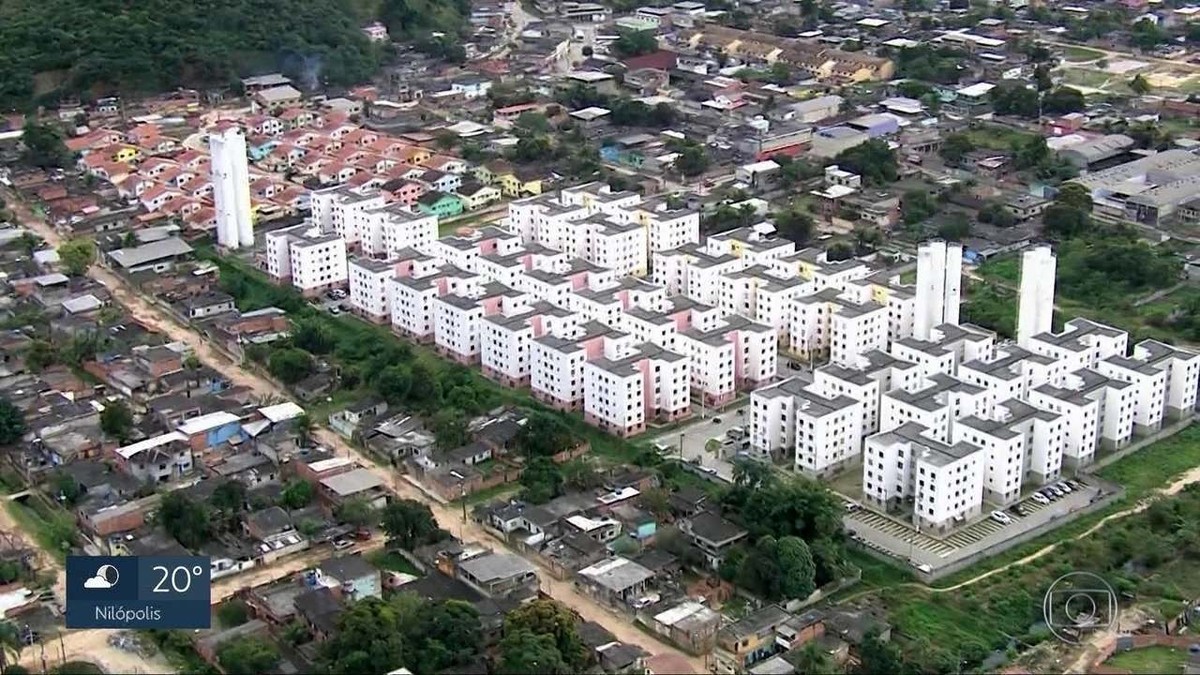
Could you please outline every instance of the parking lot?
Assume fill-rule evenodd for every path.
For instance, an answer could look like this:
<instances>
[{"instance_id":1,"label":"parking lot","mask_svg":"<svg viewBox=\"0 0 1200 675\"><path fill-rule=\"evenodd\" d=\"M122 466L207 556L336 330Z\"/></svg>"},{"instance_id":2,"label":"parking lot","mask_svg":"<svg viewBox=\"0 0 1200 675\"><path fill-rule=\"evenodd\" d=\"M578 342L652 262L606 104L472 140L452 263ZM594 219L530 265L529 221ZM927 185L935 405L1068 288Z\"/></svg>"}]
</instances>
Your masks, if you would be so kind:
<instances>
[{"instance_id":1,"label":"parking lot","mask_svg":"<svg viewBox=\"0 0 1200 675\"><path fill-rule=\"evenodd\" d=\"M927 565L935 574L937 569L994 546L1030 530L1061 519L1065 519L1106 495L1113 494L1116 488L1090 476L1073 478L1080 486L1046 504L1037 503L1031 493L1005 511L1011 522L1001 523L991 518L992 509L985 504L985 513L974 521L944 536L935 536L916 530L909 522L865 508L856 508L845 516L845 525L862 545L878 550L903 561L911 561L915 565ZM1023 516L1016 512L1018 506L1025 512Z\"/></svg>"},{"instance_id":2,"label":"parking lot","mask_svg":"<svg viewBox=\"0 0 1200 675\"><path fill-rule=\"evenodd\" d=\"M348 294L344 291L329 291L322 295L312 299L311 304L319 310L333 314L337 314L350 311L351 305Z\"/></svg>"},{"instance_id":3,"label":"parking lot","mask_svg":"<svg viewBox=\"0 0 1200 675\"><path fill-rule=\"evenodd\" d=\"M731 428L740 427L749 433L749 407L747 401L737 407L726 409L714 414L710 412L700 419L665 435L655 438L654 443L672 447L674 456L679 456L679 449L682 444L682 458L727 481L732 481L732 461L736 454L736 445L731 452L727 446L726 452L710 452L705 448L710 439L726 439Z\"/></svg>"}]
</instances>

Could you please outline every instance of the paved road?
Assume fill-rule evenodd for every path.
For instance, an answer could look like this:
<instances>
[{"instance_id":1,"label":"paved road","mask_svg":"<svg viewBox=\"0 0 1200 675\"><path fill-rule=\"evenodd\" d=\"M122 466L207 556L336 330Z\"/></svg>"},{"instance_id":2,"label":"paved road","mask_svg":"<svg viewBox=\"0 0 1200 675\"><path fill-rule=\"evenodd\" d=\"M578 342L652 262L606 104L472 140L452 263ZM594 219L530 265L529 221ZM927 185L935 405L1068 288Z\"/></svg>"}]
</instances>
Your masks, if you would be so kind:
<instances>
[{"instance_id":1,"label":"paved road","mask_svg":"<svg viewBox=\"0 0 1200 675\"><path fill-rule=\"evenodd\" d=\"M245 386L259 396L270 396L291 400L289 393L272 381L243 369L188 326L182 325L150 303L126 284L124 279L99 266L93 266L89 274L106 286L114 298L137 320L149 328L190 346L198 359L221 373L237 386ZM317 441L352 459L361 466L370 469L399 496L428 503L440 525L449 531L460 532L463 540L498 547L505 546L473 521L461 522L459 509L433 500L404 480L391 468L379 465L324 426L315 429L314 436ZM706 672L704 660L687 654L648 635L578 591L570 581L559 581L543 570L540 587L544 593L574 610L584 619L600 623L621 641L641 647L651 654L672 653L686 659L699 672ZM10 192L4 196L20 220L56 247L62 239L52 227L34 214Z\"/></svg>"},{"instance_id":2,"label":"paved road","mask_svg":"<svg viewBox=\"0 0 1200 675\"><path fill-rule=\"evenodd\" d=\"M749 435L749 403L744 403L738 407L708 414L702 419L655 439L655 443L670 445L676 449L672 456L681 456L684 460L715 471L717 476L730 482L733 478L732 452L722 456L718 453L710 452L706 447L710 439L724 439L731 428L742 427Z\"/></svg>"}]
</instances>

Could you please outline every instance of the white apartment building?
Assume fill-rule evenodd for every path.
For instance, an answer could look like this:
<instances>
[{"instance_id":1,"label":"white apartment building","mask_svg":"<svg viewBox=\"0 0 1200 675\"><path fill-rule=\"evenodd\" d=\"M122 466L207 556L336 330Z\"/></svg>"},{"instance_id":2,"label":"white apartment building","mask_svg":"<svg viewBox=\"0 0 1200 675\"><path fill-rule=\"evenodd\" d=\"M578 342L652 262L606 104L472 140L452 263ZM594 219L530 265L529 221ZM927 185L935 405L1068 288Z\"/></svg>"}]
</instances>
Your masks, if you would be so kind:
<instances>
[{"instance_id":1,"label":"white apartment building","mask_svg":"<svg viewBox=\"0 0 1200 675\"><path fill-rule=\"evenodd\" d=\"M1128 349L1128 337L1125 332L1087 319L1077 318L1065 322L1061 333L1043 332L1030 336L1024 346L1030 351L1050 358L1060 363L1057 373L1070 373L1084 368L1095 369L1100 360L1115 356L1124 356Z\"/></svg>"},{"instance_id":2,"label":"white apartment building","mask_svg":"<svg viewBox=\"0 0 1200 675\"><path fill-rule=\"evenodd\" d=\"M345 240L347 245L352 248L358 247L363 237L364 223L367 219L366 212L384 207L387 199L381 192L369 193L347 186L338 186L311 191L310 196L311 220L322 232L335 234Z\"/></svg>"},{"instance_id":3,"label":"white apartment building","mask_svg":"<svg viewBox=\"0 0 1200 675\"><path fill-rule=\"evenodd\" d=\"M867 436L880 431L880 412L884 393L897 389L911 391L918 387L924 376L915 364L897 359L882 351L867 352L858 363L852 366L845 366L831 363L814 371L813 389L829 397L846 396L863 403L863 435Z\"/></svg>"},{"instance_id":4,"label":"white apartment building","mask_svg":"<svg viewBox=\"0 0 1200 675\"><path fill-rule=\"evenodd\" d=\"M691 365L686 357L646 344L625 350L617 343L609 342L604 345L604 355L584 363L584 419L603 430L624 437L643 432L648 419L671 421L690 415L689 385Z\"/></svg>"},{"instance_id":5,"label":"white apartment building","mask_svg":"<svg viewBox=\"0 0 1200 675\"><path fill-rule=\"evenodd\" d=\"M506 311L484 316L481 321L481 367L484 375L508 387L516 388L529 386L533 367L532 341L539 336L572 329L578 325L577 317L569 312L541 303L531 306L511 302Z\"/></svg>"},{"instance_id":6,"label":"white apartment building","mask_svg":"<svg viewBox=\"0 0 1200 675\"><path fill-rule=\"evenodd\" d=\"M945 443L951 443L953 438L953 428L957 420L967 416L985 416L990 414L995 401L994 395L984 388L972 385L945 374L938 373L918 382L913 389L896 388L884 394L881 399L880 418L880 432L889 431L910 422L915 422L927 430L926 434Z\"/></svg>"},{"instance_id":7,"label":"white apartment building","mask_svg":"<svg viewBox=\"0 0 1200 675\"><path fill-rule=\"evenodd\" d=\"M449 267L444 268L436 258L420 257L396 263L397 273L389 281L389 301L393 331L421 343L433 342L433 300L450 288L454 287L458 279Z\"/></svg>"},{"instance_id":8,"label":"white apartment building","mask_svg":"<svg viewBox=\"0 0 1200 675\"><path fill-rule=\"evenodd\" d=\"M860 459L863 427L862 403L847 396L825 397L796 378L789 378L770 386L753 391L751 398L751 446L761 456L780 458L791 452L795 471L823 477L848 466Z\"/></svg>"},{"instance_id":9,"label":"white apartment building","mask_svg":"<svg viewBox=\"0 0 1200 675\"><path fill-rule=\"evenodd\" d=\"M796 297L792 304L789 352L802 359L817 358L827 354L833 363L852 364L869 351L887 349L888 321L886 308L872 301L858 302L834 288L827 288L811 295Z\"/></svg>"},{"instance_id":10,"label":"white apartment building","mask_svg":"<svg viewBox=\"0 0 1200 675\"><path fill-rule=\"evenodd\" d=\"M865 502L886 511L901 511L911 499L911 516L913 525L922 531L943 534L980 515L983 509L983 489L986 459L982 450L967 443L948 444L928 436L918 423L908 423L895 429L868 437L864 442L863 477L863 498Z\"/></svg>"},{"instance_id":11,"label":"white apartment building","mask_svg":"<svg viewBox=\"0 0 1200 675\"><path fill-rule=\"evenodd\" d=\"M277 282L289 282L307 297L318 295L330 289L346 287L348 280L348 271L345 241L337 235L323 234L319 229L307 224L294 226L265 234L267 271Z\"/></svg>"},{"instance_id":12,"label":"white apartment building","mask_svg":"<svg viewBox=\"0 0 1200 675\"><path fill-rule=\"evenodd\" d=\"M1060 477L1065 444L1063 439L1065 423L1061 416L1015 400L1010 400L998 405L989 417L972 416L961 418L954 427L954 441L968 443L983 450L986 454L984 489L987 500L999 505L1007 505L1019 500L1026 477L1038 484L1056 481Z\"/></svg>"},{"instance_id":13,"label":"white apartment building","mask_svg":"<svg viewBox=\"0 0 1200 675\"><path fill-rule=\"evenodd\" d=\"M348 263L350 298L351 305L356 313L375 323L389 323L392 315L389 290L390 282L396 273L396 264L366 258L355 258Z\"/></svg>"},{"instance_id":14,"label":"white apartment building","mask_svg":"<svg viewBox=\"0 0 1200 675\"><path fill-rule=\"evenodd\" d=\"M584 399L584 363L604 356L606 342L619 343L613 349L618 352L630 349L634 342L630 336L619 334L596 322L563 324L557 329L530 340L531 372L530 386L533 397L554 408L561 410L578 410L582 408Z\"/></svg>"}]
</instances>

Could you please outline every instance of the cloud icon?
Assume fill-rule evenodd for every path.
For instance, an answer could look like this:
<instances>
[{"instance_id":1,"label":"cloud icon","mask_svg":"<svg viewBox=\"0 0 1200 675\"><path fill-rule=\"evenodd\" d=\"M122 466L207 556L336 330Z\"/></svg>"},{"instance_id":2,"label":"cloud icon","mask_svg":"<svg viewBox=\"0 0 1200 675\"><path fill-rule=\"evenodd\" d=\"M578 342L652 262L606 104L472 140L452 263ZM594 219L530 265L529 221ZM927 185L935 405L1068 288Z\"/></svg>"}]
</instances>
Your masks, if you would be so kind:
<instances>
[{"instance_id":1,"label":"cloud icon","mask_svg":"<svg viewBox=\"0 0 1200 675\"><path fill-rule=\"evenodd\" d=\"M119 579L119 575L116 568L111 565L104 565L99 568L94 576L84 581L84 589L109 589L114 587Z\"/></svg>"}]
</instances>

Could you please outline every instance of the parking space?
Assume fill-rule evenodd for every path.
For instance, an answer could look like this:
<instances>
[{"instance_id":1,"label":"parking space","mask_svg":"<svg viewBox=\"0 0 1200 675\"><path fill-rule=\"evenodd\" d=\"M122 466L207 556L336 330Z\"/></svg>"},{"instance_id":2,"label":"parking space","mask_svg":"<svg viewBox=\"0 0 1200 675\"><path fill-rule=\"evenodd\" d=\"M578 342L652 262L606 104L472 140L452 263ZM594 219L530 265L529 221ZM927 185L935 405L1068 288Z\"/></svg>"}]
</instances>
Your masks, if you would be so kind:
<instances>
[{"instance_id":1,"label":"parking space","mask_svg":"<svg viewBox=\"0 0 1200 675\"><path fill-rule=\"evenodd\" d=\"M915 565L928 565L934 569L995 546L1032 529L1060 519L1065 519L1086 506L1113 492L1113 486L1107 486L1090 477L1076 478L1065 481L1070 491L1063 489L1056 495L1044 488L1029 493L1021 500L1003 511L1006 522L993 518L991 508L986 506L984 515L944 536L934 536L917 530L903 519L864 508L855 508L847 513L844 520L846 527L860 544L883 552L902 561L909 561ZM1035 492L1043 495L1035 497Z\"/></svg>"},{"instance_id":2,"label":"parking space","mask_svg":"<svg viewBox=\"0 0 1200 675\"><path fill-rule=\"evenodd\" d=\"M343 290L333 290L313 299L311 302L318 310L332 314L339 314L351 310L351 305L348 294Z\"/></svg>"}]
</instances>

